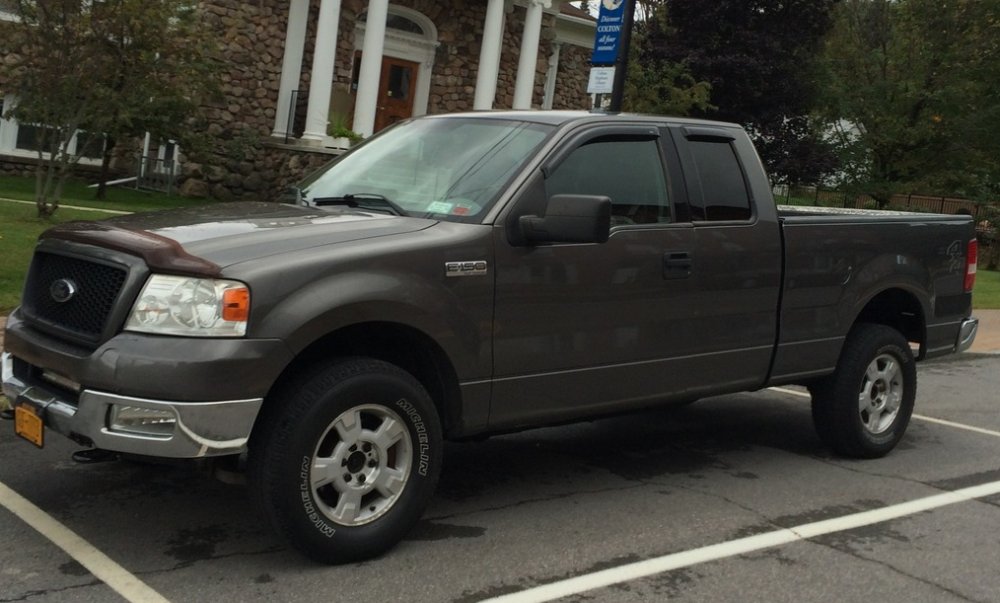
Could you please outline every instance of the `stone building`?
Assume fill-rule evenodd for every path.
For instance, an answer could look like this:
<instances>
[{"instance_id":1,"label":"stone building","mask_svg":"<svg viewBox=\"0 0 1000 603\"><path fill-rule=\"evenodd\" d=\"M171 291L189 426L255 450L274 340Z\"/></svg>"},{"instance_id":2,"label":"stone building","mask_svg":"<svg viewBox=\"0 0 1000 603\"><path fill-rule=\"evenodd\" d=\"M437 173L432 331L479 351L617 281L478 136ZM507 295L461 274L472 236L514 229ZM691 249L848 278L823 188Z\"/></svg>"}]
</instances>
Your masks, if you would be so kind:
<instances>
[{"instance_id":1,"label":"stone building","mask_svg":"<svg viewBox=\"0 0 1000 603\"><path fill-rule=\"evenodd\" d=\"M179 163L183 194L223 199L268 198L342 151L331 148L333 127L340 126L366 136L411 115L497 108L577 109L591 106L586 90L595 23L589 15L560 0L203 0L200 4L206 20L218 34L226 65L219 75L223 99L207 108L214 149ZM0 121L0 168L25 151L17 147L17 124ZM158 150L155 141L144 148L153 155Z\"/></svg>"}]
</instances>

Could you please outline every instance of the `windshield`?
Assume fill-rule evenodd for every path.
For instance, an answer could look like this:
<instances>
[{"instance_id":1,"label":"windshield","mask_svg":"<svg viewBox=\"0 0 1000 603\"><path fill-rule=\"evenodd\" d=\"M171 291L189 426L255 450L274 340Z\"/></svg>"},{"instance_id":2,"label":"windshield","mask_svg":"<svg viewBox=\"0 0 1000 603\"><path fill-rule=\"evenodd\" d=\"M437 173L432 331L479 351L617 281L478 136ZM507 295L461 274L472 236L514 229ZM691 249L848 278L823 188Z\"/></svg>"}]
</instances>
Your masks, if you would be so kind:
<instances>
[{"instance_id":1,"label":"windshield","mask_svg":"<svg viewBox=\"0 0 1000 603\"><path fill-rule=\"evenodd\" d=\"M545 125L511 120L475 118L432 118L414 120L400 124L332 163L327 169L308 179L301 187L303 201L317 205L344 205L369 209L390 205L402 210L409 216L442 218L457 221L477 221L492 203L505 183L536 150L553 127Z\"/></svg>"}]
</instances>

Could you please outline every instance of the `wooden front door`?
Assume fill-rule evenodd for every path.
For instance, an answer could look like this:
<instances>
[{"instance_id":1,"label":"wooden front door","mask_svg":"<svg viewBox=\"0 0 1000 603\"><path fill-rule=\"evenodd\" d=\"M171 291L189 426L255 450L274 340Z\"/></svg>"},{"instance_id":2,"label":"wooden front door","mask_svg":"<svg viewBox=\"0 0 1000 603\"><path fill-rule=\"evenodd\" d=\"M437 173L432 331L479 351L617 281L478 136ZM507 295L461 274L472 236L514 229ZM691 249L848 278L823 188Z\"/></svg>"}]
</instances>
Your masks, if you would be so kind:
<instances>
[{"instance_id":1,"label":"wooden front door","mask_svg":"<svg viewBox=\"0 0 1000 603\"><path fill-rule=\"evenodd\" d=\"M419 67L419 63L404 60L390 57L384 57L382 63L379 91L374 130L378 131L396 122L412 116L416 81Z\"/></svg>"}]
</instances>

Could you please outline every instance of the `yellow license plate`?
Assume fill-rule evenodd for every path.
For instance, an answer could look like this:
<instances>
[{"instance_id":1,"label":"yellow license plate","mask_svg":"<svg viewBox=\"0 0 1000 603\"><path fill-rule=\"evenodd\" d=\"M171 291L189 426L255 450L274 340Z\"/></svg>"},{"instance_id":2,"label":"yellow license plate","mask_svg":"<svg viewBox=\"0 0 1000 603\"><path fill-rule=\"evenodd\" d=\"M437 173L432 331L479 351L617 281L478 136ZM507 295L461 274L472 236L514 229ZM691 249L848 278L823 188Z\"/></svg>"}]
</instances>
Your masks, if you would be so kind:
<instances>
[{"instance_id":1,"label":"yellow license plate","mask_svg":"<svg viewBox=\"0 0 1000 603\"><path fill-rule=\"evenodd\" d=\"M44 424L42 419L36 412L34 408L22 404L15 407L15 433L42 449L44 442Z\"/></svg>"}]
</instances>

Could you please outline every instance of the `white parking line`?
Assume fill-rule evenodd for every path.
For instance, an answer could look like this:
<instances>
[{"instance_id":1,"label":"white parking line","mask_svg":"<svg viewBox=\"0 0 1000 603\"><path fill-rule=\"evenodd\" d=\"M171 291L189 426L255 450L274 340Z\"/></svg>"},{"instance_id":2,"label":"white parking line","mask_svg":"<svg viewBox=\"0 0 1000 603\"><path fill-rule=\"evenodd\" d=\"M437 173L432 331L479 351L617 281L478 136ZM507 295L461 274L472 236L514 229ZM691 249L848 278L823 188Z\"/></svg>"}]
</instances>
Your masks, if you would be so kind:
<instances>
[{"instance_id":1,"label":"white parking line","mask_svg":"<svg viewBox=\"0 0 1000 603\"><path fill-rule=\"evenodd\" d=\"M795 396L807 398L813 397L808 392L804 392L796 390L789 389L781 387L769 387L770 390Z\"/></svg>"},{"instance_id":2,"label":"white parking line","mask_svg":"<svg viewBox=\"0 0 1000 603\"><path fill-rule=\"evenodd\" d=\"M996 437L1000 437L1000 431L991 430L937 418L914 413L912 417L920 420L982 434ZM779 387L771 387L770 390L799 397L811 398L810 393Z\"/></svg>"},{"instance_id":3,"label":"white parking line","mask_svg":"<svg viewBox=\"0 0 1000 603\"><path fill-rule=\"evenodd\" d=\"M0 481L0 504L51 541L103 582L128 601L136 603L169 603L169 601L82 538Z\"/></svg>"},{"instance_id":4,"label":"white parking line","mask_svg":"<svg viewBox=\"0 0 1000 603\"><path fill-rule=\"evenodd\" d=\"M996 437L1000 437L1000 432L955 422L917 414L912 414L913 418L919 419L925 421L942 425L947 426Z\"/></svg>"},{"instance_id":5,"label":"white parking line","mask_svg":"<svg viewBox=\"0 0 1000 603\"><path fill-rule=\"evenodd\" d=\"M732 557L768 548L805 540L819 536L888 521L942 507L1000 493L1000 480L881 508L765 533L616 567L489 599L482 603L541 603L698 564Z\"/></svg>"},{"instance_id":6,"label":"white parking line","mask_svg":"<svg viewBox=\"0 0 1000 603\"><path fill-rule=\"evenodd\" d=\"M759 550L805 540L818 536L883 522L953 504L1000 493L1000 481L998 481L877 509L761 534L608 569L485 600L483 603L541 603L706 562L740 555ZM983 434L1000 437L1000 432L921 415L914 414L912 418ZM781 387L771 387L770 390L802 398L811 398L810 393Z\"/></svg>"}]
</instances>

